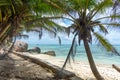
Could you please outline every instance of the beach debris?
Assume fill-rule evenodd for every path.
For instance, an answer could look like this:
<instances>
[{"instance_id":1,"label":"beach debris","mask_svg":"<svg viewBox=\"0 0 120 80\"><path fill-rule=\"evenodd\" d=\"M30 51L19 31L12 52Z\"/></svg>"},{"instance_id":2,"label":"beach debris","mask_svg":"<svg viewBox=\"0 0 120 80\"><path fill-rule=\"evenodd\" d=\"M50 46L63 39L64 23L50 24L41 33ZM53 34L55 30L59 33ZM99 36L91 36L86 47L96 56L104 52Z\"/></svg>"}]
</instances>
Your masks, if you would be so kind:
<instances>
[{"instance_id":1,"label":"beach debris","mask_svg":"<svg viewBox=\"0 0 120 80\"><path fill-rule=\"evenodd\" d=\"M40 53L41 53L41 49L38 47L34 47L34 48L27 50L27 51L31 53L31 52Z\"/></svg>"},{"instance_id":2,"label":"beach debris","mask_svg":"<svg viewBox=\"0 0 120 80\"><path fill-rule=\"evenodd\" d=\"M56 56L55 51L46 51L48 52L44 52L44 54L51 55L52 56Z\"/></svg>"},{"instance_id":3,"label":"beach debris","mask_svg":"<svg viewBox=\"0 0 120 80\"><path fill-rule=\"evenodd\" d=\"M117 66L113 64L112 67L119 72L120 72L120 68Z\"/></svg>"},{"instance_id":4,"label":"beach debris","mask_svg":"<svg viewBox=\"0 0 120 80\"><path fill-rule=\"evenodd\" d=\"M19 52L26 52L28 48L28 44L26 42L20 41L16 41L14 45L13 50Z\"/></svg>"}]
</instances>

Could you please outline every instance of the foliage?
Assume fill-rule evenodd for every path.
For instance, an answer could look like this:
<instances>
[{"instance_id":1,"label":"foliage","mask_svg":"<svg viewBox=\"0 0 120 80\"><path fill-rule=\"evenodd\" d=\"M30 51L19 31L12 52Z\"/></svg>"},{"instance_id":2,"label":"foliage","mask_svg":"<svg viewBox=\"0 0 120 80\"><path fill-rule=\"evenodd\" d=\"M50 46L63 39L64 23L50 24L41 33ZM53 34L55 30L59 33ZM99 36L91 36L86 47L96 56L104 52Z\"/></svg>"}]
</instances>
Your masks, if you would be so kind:
<instances>
[{"instance_id":1,"label":"foliage","mask_svg":"<svg viewBox=\"0 0 120 80\"><path fill-rule=\"evenodd\" d=\"M44 3L44 1L42 0L35 0L37 1L31 0L1 0L0 3L0 31L1 29L0 34L0 43L9 37L12 38L16 35L23 36L22 32L25 30L29 31L33 31L33 30L39 32L39 36L41 39L43 32L42 30L48 31L48 32L53 34L56 38L57 32L62 30L61 26L55 23L54 20L54 19L59 18L63 17L62 16L60 10L57 9L52 6L51 6L48 4ZM58 17L53 17L54 15L58 15ZM60 38L59 39L60 41Z\"/></svg>"}]
</instances>

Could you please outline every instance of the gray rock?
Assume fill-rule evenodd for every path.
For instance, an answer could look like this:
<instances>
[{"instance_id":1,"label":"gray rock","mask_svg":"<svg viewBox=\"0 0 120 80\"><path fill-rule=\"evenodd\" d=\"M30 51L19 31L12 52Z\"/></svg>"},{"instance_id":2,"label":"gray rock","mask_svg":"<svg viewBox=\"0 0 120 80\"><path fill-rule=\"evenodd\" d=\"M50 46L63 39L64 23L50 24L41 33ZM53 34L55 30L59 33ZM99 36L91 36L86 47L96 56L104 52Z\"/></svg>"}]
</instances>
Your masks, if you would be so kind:
<instances>
[{"instance_id":1,"label":"gray rock","mask_svg":"<svg viewBox=\"0 0 120 80\"><path fill-rule=\"evenodd\" d=\"M56 56L55 51L48 51L43 54L45 54L53 56Z\"/></svg>"},{"instance_id":2,"label":"gray rock","mask_svg":"<svg viewBox=\"0 0 120 80\"><path fill-rule=\"evenodd\" d=\"M34 47L33 49L29 49L28 52L30 52L41 53L41 49L38 47Z\"/></svg>"},{"instance_id":3,"label":"gray rock","mask_svg":"<svg viewBox=\"0 0 120 80\"><path fill-rule=\"evenodd\" d=\"M23 52L27 51L28 47L28 44L26 42L20 41L16 41L14 45L13 50L19 52Z\"/></svg>"}]
</instances>

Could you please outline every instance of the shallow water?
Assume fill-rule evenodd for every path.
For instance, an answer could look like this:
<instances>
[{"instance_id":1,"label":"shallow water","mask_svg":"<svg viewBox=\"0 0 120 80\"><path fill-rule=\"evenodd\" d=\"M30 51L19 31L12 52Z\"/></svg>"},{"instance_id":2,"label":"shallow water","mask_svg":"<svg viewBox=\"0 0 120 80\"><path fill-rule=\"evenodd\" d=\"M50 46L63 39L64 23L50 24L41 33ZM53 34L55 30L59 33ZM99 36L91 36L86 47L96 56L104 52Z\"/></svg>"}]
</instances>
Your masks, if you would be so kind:
<instances>
[{"instance_id":1,"label":"shallow water","mask_svg":"<svg viewBox=\"0 0 120 80\"><path fill-rule=\"evenodd\" d=\"M96 63L105 64L115 64L120 65L120 56L118 56L110 52L108 52L103 48L99 46L93 45L90 46L92 53L93 57ZM56 44L50 45L52 44L43 44L45 45L41 44L29 44L29 48L36 47L36 46L41 48L41 51L44 52L50 50L52 50L56 52L56 57L60 58L65 59L67 55L71 45L70 44L66 44L65 46L65 44L60 46L61 45ZM87 59L84 47L82 44L81 46L77 46L77 52L75 58L75 60L82 61L87 61ZM119 53L120 51L120 46L115 46L115 47L118 51Z\"/></svg>"}]
</instances>

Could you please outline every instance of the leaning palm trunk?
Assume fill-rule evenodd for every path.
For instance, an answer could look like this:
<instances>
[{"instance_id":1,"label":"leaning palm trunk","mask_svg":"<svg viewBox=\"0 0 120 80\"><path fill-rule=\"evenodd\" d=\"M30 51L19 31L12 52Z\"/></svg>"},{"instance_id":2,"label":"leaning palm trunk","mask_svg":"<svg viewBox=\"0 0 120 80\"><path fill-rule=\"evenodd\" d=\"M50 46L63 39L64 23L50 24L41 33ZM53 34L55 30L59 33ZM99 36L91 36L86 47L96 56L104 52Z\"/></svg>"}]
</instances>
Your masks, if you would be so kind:
<instances>
[{"instance_id":1,"label":"leaning palm trunk","mask_svg":"<svg viewBox=\"0 0 120 80\"><path fill-rule=\"evenodd\" d=\"M0 55L0 60L3 59L8 56L8 55L11 51L14 45L14 41L6 53L6 49L5 48L4 54Z\"/></svg>"},{"instance_id":2,"label":"leaning palm trunk","mask_svg":"<svg viewBox=\"0 0 120 80\"><path fill-rule=\"evenodd\" d=\"M104 80L104 79L99 73L95 65L91 52L87 39L83 39L84 45L89 62L90 66L90 67L93 73L97 80Z\"/></svg>"},{"instance_id":3,"label":"leaning palm trunk","mask_svg":"<svg viewBox=\"0 0 120 80\"><path fill-rule=\"evenodd\" d=\"M11 51L13 48L16 41L16 35L14 39L14 40L7 52L3 55L3 58L7 56L8 56L8 55Z\"/></svg>"},{"instance_id":4,"label":"leaning palm trunk","mask_svg":"<svg viewBox=\"0 0 120 80\"><path fill-rule=\"evenodd\" d=\"M15 38L11 46L8 51L9 54L13 48L16 41L16 35Z\"/></svg>"}]
</instances>

